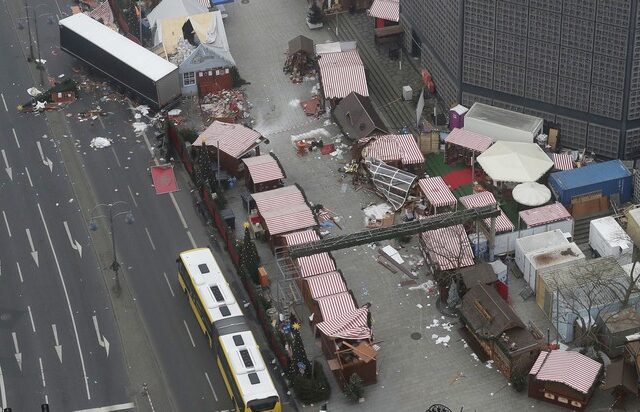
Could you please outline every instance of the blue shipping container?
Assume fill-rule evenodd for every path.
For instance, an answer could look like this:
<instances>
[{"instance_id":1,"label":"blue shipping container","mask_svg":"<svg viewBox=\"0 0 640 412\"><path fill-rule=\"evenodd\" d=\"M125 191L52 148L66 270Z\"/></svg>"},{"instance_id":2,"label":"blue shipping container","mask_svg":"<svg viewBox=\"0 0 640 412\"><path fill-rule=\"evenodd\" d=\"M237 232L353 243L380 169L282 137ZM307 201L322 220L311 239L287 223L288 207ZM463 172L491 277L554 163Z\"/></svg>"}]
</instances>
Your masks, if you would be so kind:
<instances>
[{"instance_id":1,"label":"blue shipping container","mask_svg":"<svg viewBox=\"0 0 640 412\"><path fill-rule=\"evenodd\" d=\"M621 204L630 201L632 194L632 175L620 160L613 160L605 162L592 164L587 166L575 169L553 173L549 177L549 185L557 200L566 205L570 204L574 197L600 192L603 196L609 196L619 194Z\"/></svg>"}]
</instances>

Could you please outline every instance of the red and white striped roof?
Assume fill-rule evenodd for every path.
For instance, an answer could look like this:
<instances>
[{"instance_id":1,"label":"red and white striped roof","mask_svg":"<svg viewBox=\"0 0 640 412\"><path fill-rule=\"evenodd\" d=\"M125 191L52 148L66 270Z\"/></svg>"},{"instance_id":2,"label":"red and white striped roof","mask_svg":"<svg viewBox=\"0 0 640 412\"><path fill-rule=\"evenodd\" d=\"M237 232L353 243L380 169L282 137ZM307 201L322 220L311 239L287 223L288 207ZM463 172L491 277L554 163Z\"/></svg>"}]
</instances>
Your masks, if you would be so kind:
<instances>
[{"instance_id":1,"label":"red and white striped roof","mask_svg":"<svg viewBox=\"0 0 640 412\"><path fill-rule=\"evenodd\" d=\"M498 204L494 196L491 192L485 191L461 197L459 199L463 206L468 209ZM513 231L515 228L513 224L499 206L500 215L495 218L495 227L496 233L500 233ZM483 221L489 228L491 224L491 218L487 218Z\"/></svg>"},{"instance_id":2,"label":"red and white striped roof","mask_svg":"<svg viewBox=\"0 0 640 412\"><path fill-rule=\"evenodd\" d=\"M259 213L265 221L266 229L270 235L281 234L312 227L317 225L315 218L302 193L296 185L292 185L276 189L252 194Z\"/></svg>"},{"instance_id":3,"label":"red and white striped roof","mask_svg":"<svg viewBox=\"0 0 640 412\"><path fill-rule=\"evenodd\" d=\"M385 135L368 138L359 139L360 143L368 142L362 152L362 156L366 158L371 157L386 162L395 161L399 161L404 165L417 164L421 164L425 161L424 156L420 150L414 138L411 134L405 134L401 135Z\"/></svg>"},{"instance_id":4,"label":"red and white striped roof","mask_svg":"<svg viewBox=\"0 0 640 412\"><path fill-rule=\"evenodd\" d=\"M371 338L371 331L368 325L368 308L361 308L348 313L344 313L337 318L323 321L317 324L318 329L327 336L336 338L347 339L367 339Z\"/></svg>"},{"instance_id":5,"label":"red and white striped roof","mask_svg":"<svg viewBox=\"0 0 640 412\"><path fill-rule=\"evenodd\" d=\"M108 1L104 1L95 8L86 14L87 14L91 17L96 20L102 19L103 23L108 26L112 26L114 23L114 19L112 11Z\"/></svg>"},{"instance_id":6,"label":"red and white striped roof","mask_svg":"<svg viewBox=\"0 0 640 412\"><path fill-rule=\"evenodd\" d=\"M536 380L558 382L585 394L589 393L597 378L602 368L602 364L586 356L574 351L553 350L549 352L544 351L540 353L529 374L535 376Z\"/></svg>"},{"instance_id":7,"label":"red and white striped roof","mask_svg":"<svg viewBox=\"0 0 640 412\"><path fill-rule=\"evenodd\" d=\"M554 164L554 168L558 170L569 170L574 169L574 163L572 158L570 155L562 153L551 153L551 158Z\"/></svg>"},{"instance_id":8,"label":"red and white striped roof","mask_svg":"<svg viewBox=\"0 0 640 412\"><path fill-rule=\"evenodd\" d=\"M379 18L390 21L399 22L399 0L374 0L371 6L368 10L368 14L373 17Z\"/></svg>"},{"instance_id":9,"label":"red and white striped roof","mask_svg":"<svg viewBox=\"0 0 640 412\"><path fill-rule=\"evenodd\" d=\"M329 272L336 270L335 262L328 252L320 253L302 257L295 259L300 275L304 278ZM314 230L307 230L298 232L290 233L284 236L287 245L294 245L312 242L321 239Z\"/></svg>"},{"instance_id":10,"label":"red and white striped roof","mask_svg":"<svg viewBox=\"0 0 640 412\"><path fill-rule=\"evenodd\" d=\"M529 227L534 227L568 219L572 217L564 206L560 203L556 202L556 203L535 208L534 208L519 212L519 215L523 222Z\"/></svg>"},{"instance_id":11,"label":"red and white striped roof","mask_svg":"<svg viewBox=\"0 0 640 412\"><path fill-rule=\"evenodd\" d=\"M268 154L254 157L244 158L243 160L251 176L253 183L261 183L285 178L284 173L277 161L273 156Z\"/></svg>"},{"instance_id":12,"label":"red and white striped roof","mask_svg":"<svg viewBox=\"0 0 640 412\"><path fill-rule=\"evenodd\" d=\"M456 225L423 232L421 236L426 248L425 252L428 254L432 262L436 265L438 270L445 271L474 265L474 257L469 240L462 225Z\"/></svg>"},{"instance_id":13,"label":"red and white striped roof","mask_svg":"<svg viewBox=\"0 0 640 412\"><path fill-rule=\"evenodd\" d=\"M435 176L418 180L418 183L421 190L431 205L436 208L446 206L456 206L457 200L441 176Z\"/></svg>"},{"instance_id":14,"label":"red and white striped roof","mask_svg":"<svg viewBox=\"0 0 640 412\"><path fill-rule=\"evenodd\" d=\"M199 4L207 9L209 9L211 6L211 4L209 0L198 0L198 2Z\"/></svg>"},{"instance_id":15,"label":"red and white striped roof","mask_svg":"<svg viewBox=\"0 0 640 412\"><path fill-rule=\"evenodd\" d=\"M356 92L364 96L369 96L364 66L356 49L343 52L327 53L320 54L318 61L321 81L325 98L330 99L346 97L350 92Z\"/></svg>"},{"instance_id":16,"label":"red and white striped roof","mask_svg":"<svg viewBox=\"0 0 640 412\"><path fill-rule=\"evenodd\" d=\"M203 142L208 146L217 148L219 147L220 151L238 159L258 144L263 140L261 134L254 130L239 124L226 123L218 121L214 121L205 131L200 134L193 144L195 146L202 146Z\"/></svg>"},{"instance_id":17,"label":"red and white striped roof","mask_svg":"<svg viewBox=\"0 0 640 412\"><path fill-rule=\"evenodd\" d=\"M454 128L445 139L446 143L452 144L463 147L481 153L488 149L492 145L493 141L490 137L466 130L458 128Z\"/></svg>"},{"instance_id":18,"label":"red and white striped roof","mask_svg":"<svg viewBox=\"0 0 640 412\"><path fill-rule=\"evenodd\" d=\"M349 292L341 293L317 299L316 300L320 309L323 321L339 318L342 314L355 311L356 307L353 298Z\"/></svg>"},{"instance_id":19,"label":"red and white striped roof","mask_svg":"<svg viewBox=\"0 0 640 412\"><path fill-rule=\"evenodd\" d=\"M346 285L340 272L334 271L331 272L312 276L305 278L312 298L317 299L332 295L338 294L347 291Z\"/></svg>"}]
</instances>

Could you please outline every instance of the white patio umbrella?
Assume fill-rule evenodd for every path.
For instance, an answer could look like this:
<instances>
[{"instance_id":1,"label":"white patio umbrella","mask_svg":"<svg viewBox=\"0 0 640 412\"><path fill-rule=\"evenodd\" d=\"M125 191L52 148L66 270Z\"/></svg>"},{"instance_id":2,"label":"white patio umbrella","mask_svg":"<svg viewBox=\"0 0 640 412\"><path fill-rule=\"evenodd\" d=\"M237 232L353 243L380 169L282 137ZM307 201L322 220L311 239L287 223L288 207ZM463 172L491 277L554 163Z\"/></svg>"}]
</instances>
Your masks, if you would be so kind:
<instances>
[{"instance_id":1,"label":"white patio umbrella","mask_svg":"<svg viewBox=\"0 0 640 412\"><path fill-rule=\"evenodd\" d=\"M542 205L549 201L551 197L551 191L544 185L534 182L527 182L516 185L512 192L513 199L519 203L526 206L537 206Z\"/></svg>"},{"instance_id":2,"label":"white patio umbrella","mask_svg":"<svg viewBox=\"0 0 640 412\"><path fill-rule=\"evenodd\" d=\"M477 160L486 174L493 180L503 182L535 182L549 170L553 167L553 162L541 148L537 144L517 142L498 141L477 157Z\"/></svg>"}]
</instances>

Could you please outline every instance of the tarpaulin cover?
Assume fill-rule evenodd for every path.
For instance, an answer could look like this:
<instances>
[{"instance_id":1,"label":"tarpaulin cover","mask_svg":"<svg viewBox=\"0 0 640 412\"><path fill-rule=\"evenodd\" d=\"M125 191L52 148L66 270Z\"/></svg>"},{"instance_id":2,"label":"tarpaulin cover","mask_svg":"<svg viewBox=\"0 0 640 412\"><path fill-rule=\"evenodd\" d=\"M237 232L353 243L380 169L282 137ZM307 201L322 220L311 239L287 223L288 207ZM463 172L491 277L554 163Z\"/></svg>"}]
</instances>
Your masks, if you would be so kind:
<instances>
[{"instance_id":1,"label":"tarpaulin cover","mask_svg":"<svg viewBox=\"0 0 640 412\"><path fill-rule=\"evenodd\" d=\"M156 194L163 194L177 191L178 189L177 184L172 165L160 165L151 167L151 172Z\"/></svg>"}]
</instances>

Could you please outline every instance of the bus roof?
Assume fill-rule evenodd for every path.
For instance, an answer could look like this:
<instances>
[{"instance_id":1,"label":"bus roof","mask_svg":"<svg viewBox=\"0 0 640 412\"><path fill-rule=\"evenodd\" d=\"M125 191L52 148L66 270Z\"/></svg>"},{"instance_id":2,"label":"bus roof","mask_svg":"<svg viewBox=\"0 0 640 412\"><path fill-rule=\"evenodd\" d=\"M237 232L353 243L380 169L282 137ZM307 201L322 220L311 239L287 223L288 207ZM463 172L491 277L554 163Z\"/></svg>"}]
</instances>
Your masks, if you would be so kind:
<instances>
[{"instance_id":1,"label":"bus roof","mask_svg":"<svg viewBox=\"0 0 640 412\"><path fill-rule=\"evenodd\" d=\"M242 311L233 294L223 274L211 252L208 248L199 248L180 253L180 257L199 295L210 322L214 324L219 321L243 315Z\"/></svg>"},{"instance_id":2,"label":"bus roof","mask_svg":"<svg viewBox=\"0 0 640 412\"><path fill-rule=\"evenodd\" d=\"M220 337L221 344L228 358L229 364L237 380L245 402L257 399L262 399L278 395L266 365L251 331L246 331L233 334L225 335Z\"/></svg>"}]
</instances>

